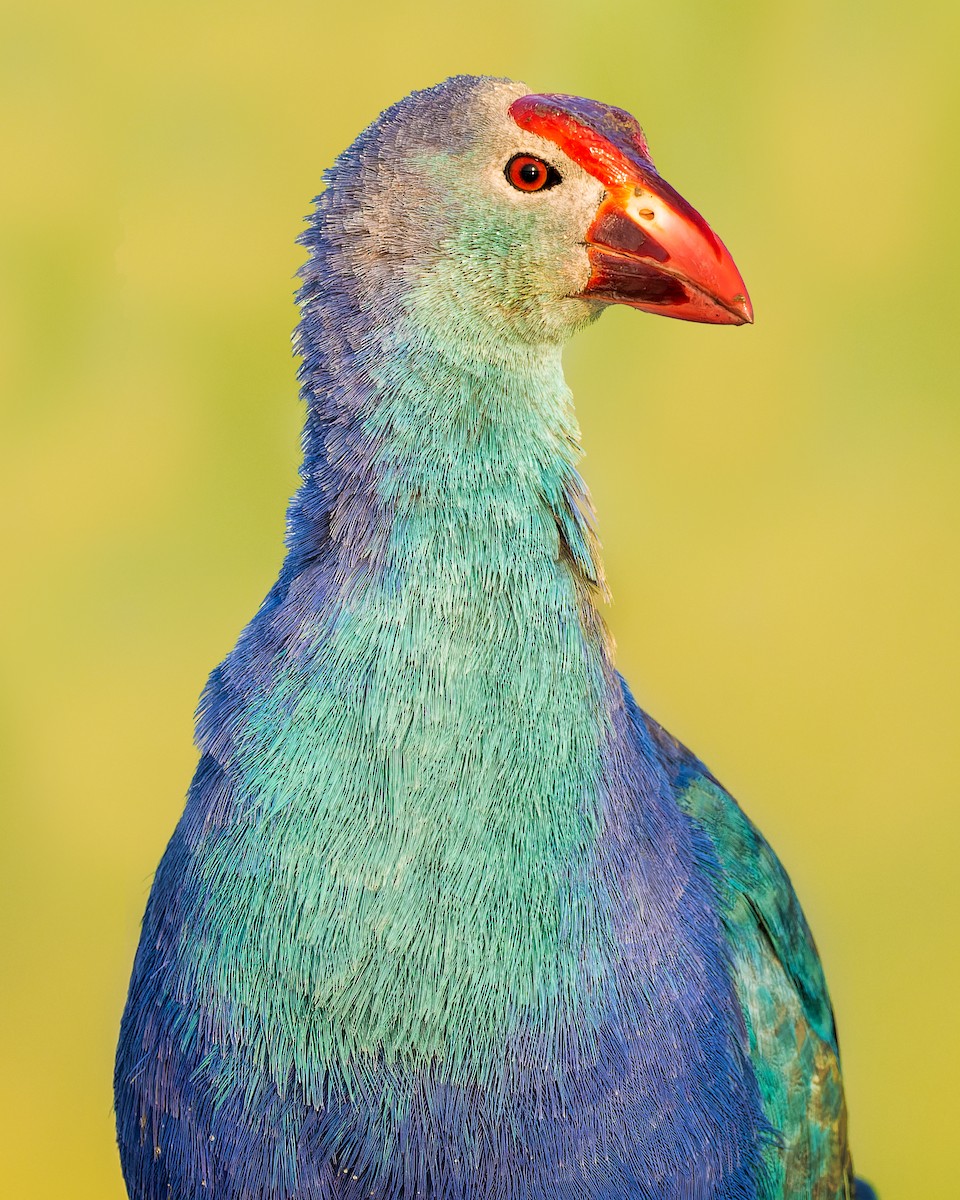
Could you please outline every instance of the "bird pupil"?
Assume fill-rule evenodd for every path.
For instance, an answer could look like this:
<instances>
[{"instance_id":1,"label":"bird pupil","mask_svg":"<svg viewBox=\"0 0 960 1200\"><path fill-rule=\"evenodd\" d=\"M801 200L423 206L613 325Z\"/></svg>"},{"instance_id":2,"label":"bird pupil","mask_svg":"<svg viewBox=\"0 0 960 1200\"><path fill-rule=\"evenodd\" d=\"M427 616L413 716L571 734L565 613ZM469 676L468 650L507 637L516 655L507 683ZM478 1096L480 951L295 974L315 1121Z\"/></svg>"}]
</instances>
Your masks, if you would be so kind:
<instances>
[{"instance_id":1,"label":"bird pupil","mask_svg":"<svg viewBox=\"0 0 960 1200\"><path fill-rule=\"evenodd\" d=\"M527 163L522 166L519 173L524 182L531 183L537 182L540 177L541 171L539 166L534 163Z\"/></svg>"}]
</instances>

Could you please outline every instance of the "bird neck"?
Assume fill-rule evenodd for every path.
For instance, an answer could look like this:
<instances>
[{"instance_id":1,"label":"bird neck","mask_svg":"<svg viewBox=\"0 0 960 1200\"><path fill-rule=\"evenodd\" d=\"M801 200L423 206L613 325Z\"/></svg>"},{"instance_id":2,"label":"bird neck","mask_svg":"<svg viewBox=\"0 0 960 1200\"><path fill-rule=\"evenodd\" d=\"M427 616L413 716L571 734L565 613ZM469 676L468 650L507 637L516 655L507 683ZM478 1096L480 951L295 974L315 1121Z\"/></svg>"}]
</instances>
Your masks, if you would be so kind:
<instances>
[{"instance_id":1,"label":"bird neck","mask_svg":"<svg viewBox=\"0 0 960 1200\"><path fill-rule=\"evenodd\" d=\"M444 576L455 586L535 585L538 569L555 576L558 564L575 586L587 625L598 626L595 603L604 586L592 506L577 467L581 453L571 394L563 378L559 345L495 339L481 321L465 323L443 292L423 295L408 291L403 299L375 297L379 312L336 296L315 296L305 307L298 340L303 356L302 393L307 405L302 486L290 509L291 568L326 557L338 578L351 586L359 578L389 575L397 586L416 589L424 577Z\"/></svg>"},{"instance_id":2,"label":"bird neck","mask_svg":"<svg viewBox=\"0 0 960 1200\"><path fill-rule=\"evenodd\" d=\"M557 352L487 355L395 316L384 334L372 323L314 308L301 333L308 414L304 483L292 509L290 554L279 584L243 640L224 677L239 680L247 664L269 659L266 675L245 693L233 768L250 809L249 854L268 858L307 928L290 937L284 925L270 946L275 975L228 978L229 1011L255 1011L277 1047L279 1079L296 1065L297 1045L315 1046L320 1062L348 1065L362 1055L473 1062L475 1072L496 1061L504 1040L555 1007L578 1013L595 992L591 971L610 951L602 903L589 899L598 827L603 755L611 734L611 667L592 596L597 587L586 496L575 470L576 432ZM286 982L298 978L307 1009L294 1014ZM263 922L272 931L275 914L264 883ZM590 1030L596 1022L586 1017L571 1028ZM458 988L471 980L469 1004Z\"/></svg>"}]
</instances>

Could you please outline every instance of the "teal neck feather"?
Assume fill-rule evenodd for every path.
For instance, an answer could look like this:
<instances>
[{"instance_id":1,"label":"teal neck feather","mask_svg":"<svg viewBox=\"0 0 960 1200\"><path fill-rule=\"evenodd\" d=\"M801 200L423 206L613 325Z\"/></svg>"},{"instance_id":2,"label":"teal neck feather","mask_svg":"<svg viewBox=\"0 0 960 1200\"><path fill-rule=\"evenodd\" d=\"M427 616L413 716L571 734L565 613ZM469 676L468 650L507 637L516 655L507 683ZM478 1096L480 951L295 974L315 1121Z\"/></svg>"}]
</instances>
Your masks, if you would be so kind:
<instances>
[{"instance_id":1,"label":"teal neck feather","mask_svg":"<svg viewBox=\"0 0 960 1200\"><path fill-rule=\"evenodd\" d=\"M515 348L509 365L432 336L422 324L407 324L370 378L377 395L362 422L380 507L394 514L377 568L351 573L316 617L308 650L281 666L266 693L250 703L238 752L243 793L253 798L240 857L256 866L237 884L236 841L206 860L208 895L227 894L239 912L258 914L197 965L238 1010L270 1027L271 1066L280 1080L304 1057L343 1066L369 1054L417 1061L434 1058L490 1070L505 1036L567 1016L587 1038L609 932L591 874L602 750L609 735L605 694L611 671L602 626L591 601L600 577L585 493L576 471L577 432L557 348ZM271 963L267 978L253 966Z\"/></svg>"},{"instance_id":2,"label":"teal neck feather","mask_svg":"<svg viewBox=\"0 0 960 1200\"><path fill-rule=\"evenodd\" d=\"M395 515L390 540L391 567L402 573L405 587L416 589L418 569L438 574L450 588L496 582L518 601L529 585L530 555L552 578L557 557L568 557L577 584L587 597L604 584L589 499L576 468L581 453L571 394L563 378L559 345L490 344L479 330L431 330L424 317L437 311L423 304L376 371L382 398L365 424L365 432L379 450L380 500ZM440 562L416 557L420 548L440 554ZM592 610L583 612L592 626L596 620ZM518 615L535 619L526 609Z\"/></svg>"}]
</instances>

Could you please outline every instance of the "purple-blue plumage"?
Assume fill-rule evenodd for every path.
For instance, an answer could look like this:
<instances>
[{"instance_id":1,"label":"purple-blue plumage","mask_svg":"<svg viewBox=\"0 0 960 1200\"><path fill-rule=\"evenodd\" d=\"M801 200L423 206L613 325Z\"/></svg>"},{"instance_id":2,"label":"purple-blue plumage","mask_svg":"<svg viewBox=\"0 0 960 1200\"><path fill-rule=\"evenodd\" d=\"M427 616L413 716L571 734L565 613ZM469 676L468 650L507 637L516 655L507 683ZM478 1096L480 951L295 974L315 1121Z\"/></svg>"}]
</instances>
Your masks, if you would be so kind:
<instances>
[{"instance_id":1,"label":"purple-blue plumage","mask_svg":"<svg viewBox=\"0 0 960 1200\"><path fill-rule=\"evenodd\" d=\"M566 1050L560 1071L541 1069L552 1053L536 1028L502 1041L495 1089L452 1080L438 1061L421 1070L371 1060L351 1082L352 1096L329 1086L321 1063L309 1085L293 1077L280 1089L243 1045L217 1046L204 1034L203 1021L169 994L166 967L182 936L201 937L203 931L179 923L193 904L182 892L196 827L222 822L233 805L231 780L209 755L201 760L185 816L160 867L147 913L117 1066L119 1134L131 1195L156 1200L169 1196L315 1200L427 1196L450 1198L507 1196L522 1200L640 1197L745 1198L763 1195L763 1150L776 1139L761 1110L712 881L719 868L708 840L680 813L658 754L628 693L623 702L610 695L614 730L607 751L603 833L590 885L607 896L610 920L621 950L594 1028L560 1030Z\"/></svg>"}]
</instances>

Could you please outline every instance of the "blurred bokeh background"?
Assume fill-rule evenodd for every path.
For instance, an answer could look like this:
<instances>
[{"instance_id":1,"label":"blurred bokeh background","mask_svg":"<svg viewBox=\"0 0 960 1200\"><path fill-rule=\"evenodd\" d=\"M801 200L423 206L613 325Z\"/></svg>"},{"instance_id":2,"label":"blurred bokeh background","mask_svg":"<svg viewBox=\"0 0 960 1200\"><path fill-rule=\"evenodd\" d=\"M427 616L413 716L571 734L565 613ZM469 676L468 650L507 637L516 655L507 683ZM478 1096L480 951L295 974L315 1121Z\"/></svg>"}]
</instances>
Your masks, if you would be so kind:
<instances>
[{"instance_id":1,"label":"blurred bokeh background","mask_svg":"<svg viewBox=\"0 0 960 1200\"><path fill-rule=\"evenodd\" d=\"M567 0L335 4L312 1L33 2L0 8L0 520L2 524L2 966L1 1191L12 1198L118 1200L124 1195L111 1132L111 1070L116 1031L150 877L180 810L193 765L192 711L202 684L270 585L280 560L285 502L295 483L300 418L290 346L297 231L327 163L390 101L455 72L498 74L623 105L643 120L662 173L700 208L733 250L758 310L754 329L702 328L614 310L570 347L566 361L578 404L615 602L608 615L638 700L701 754L768 834L794 877L823 952L841 1029L856 1162L888 1199L957 1196L958 963L960 370L958 360L960 5L893 1L592 6Z\"/></svg>"}]
</instances>

